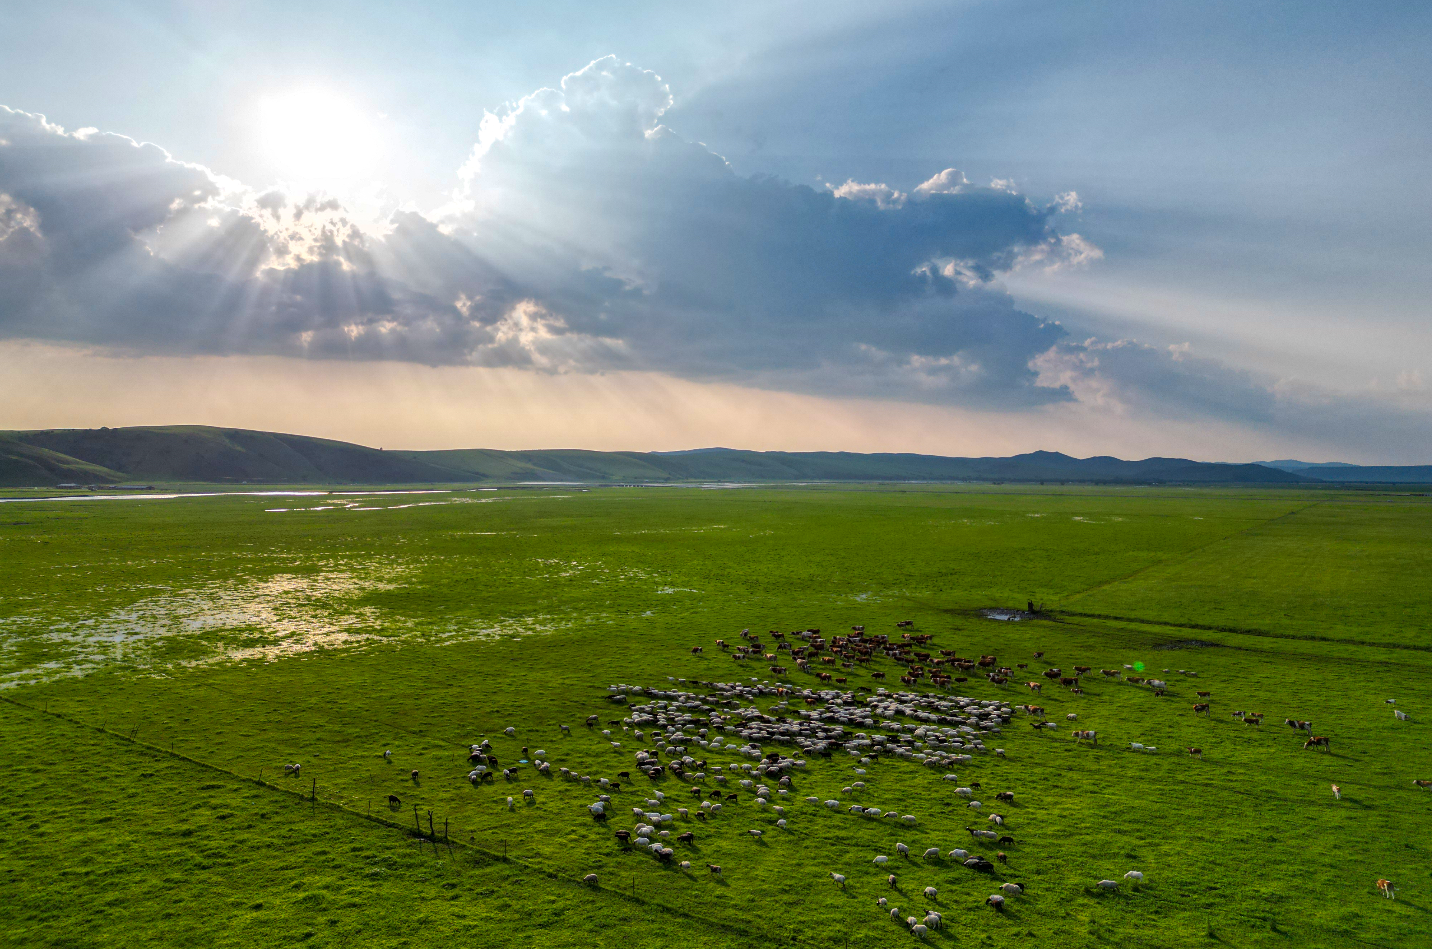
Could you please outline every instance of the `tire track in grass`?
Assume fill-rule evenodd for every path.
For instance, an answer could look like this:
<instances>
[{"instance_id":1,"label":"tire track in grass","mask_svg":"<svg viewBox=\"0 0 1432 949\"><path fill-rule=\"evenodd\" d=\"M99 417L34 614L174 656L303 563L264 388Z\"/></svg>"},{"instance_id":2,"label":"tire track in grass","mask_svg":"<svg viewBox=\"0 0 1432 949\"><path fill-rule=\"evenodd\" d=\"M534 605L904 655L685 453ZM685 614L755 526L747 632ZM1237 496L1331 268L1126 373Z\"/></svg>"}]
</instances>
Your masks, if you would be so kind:
<instances>
[{"instance_id":1,"label":"tire track in grass","mask_svg":"<svg viewBox=\"0 0 1432 949\"><path fill-rule=\"evenodd\" d=\"M1125 582L1153 569L1189 561L1198 554L1214 546L1261 530L1326 502L1313 501L1298 508L1228 535L1215 539L1186 551L1183 555L1162 560L1141 567L1127 574L1099 582L1089 587L1067 595L1061 599L1066 601L1076 599L1110 586ZM1050 612L1061 612L1059 609Z\"/></svg>"},{"instance_id":2,"label":"tire track in grass","mask_svg":"<svg viewBox=\"0 0 1432 949\"><path fill-rule=\"evenodd\" d=\"M529 870L578 892L599 894L637 904L739 937L754 947L764 944L759 934L743 926L699 915L678 907L645 897L599 886L595 888L526 859L504 855L461 840L439 839L434 835L415 833L402 824L378 815L363 812L334 801L317 799L254 777L247 776L189 755L140 740L133 736L89 723L63 713L34 706L0 694L0 700L35 714L49 716L159 754L301 801L309 801L315 809L320 805L329 811L357 818L379 826L397 831L418 841L427 841L438 847L459 848L492 864L504 864Z\"/></svg>"},{"instance_id":3,"label":"tire track in grass","mask_svg":"<svg viewBox=\"0 0 1432 949\"><path fill-rule=\"evenodd\" d=\"M1425 645L1358 640L1305 634L1283 633L1260 629L1190 623L1092 613L1063 609L1051 609L1050 614L1141 625L1200 631L1219 632L1256 637L1296 641L1317 642L1371 648L1432 652L1432 645ZM1239 647L1229 647L1219 644L1223 648L1243 648Z\"/></svg>"}]
</instances>

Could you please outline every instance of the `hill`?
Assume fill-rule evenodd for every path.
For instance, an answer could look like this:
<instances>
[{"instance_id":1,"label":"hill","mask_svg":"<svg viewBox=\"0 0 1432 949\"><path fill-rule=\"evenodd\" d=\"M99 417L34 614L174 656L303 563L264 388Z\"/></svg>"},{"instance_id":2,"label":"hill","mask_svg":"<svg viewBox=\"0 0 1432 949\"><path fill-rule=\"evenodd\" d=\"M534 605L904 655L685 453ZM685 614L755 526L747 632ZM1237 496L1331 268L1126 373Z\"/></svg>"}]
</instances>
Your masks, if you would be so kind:
<instances>
[{"instance_id":1,"label":"hill","mask_svg":"<svg viewBox=\"0 0 1432 949\"><path fill-rule=\"evenodd\" d=\"M1375 466L1355 465L1342 462L1311 463L1294 460L1281 460L1257 463L1262 465L1309 476L1322 480L1343 483L1399 483L1403 484L1432 483L1432 465L1408 466Z\"/></svg>"},{"instance_id":2,"label":"hill","mask_svg":"<svg viewBox=\"0 0 1432 949\"><path fill-rule=\"evenodd\" d=\"M1106 456L1079 459L1057 452L1039 451L1007 457L962 458L908 453L787 452L716 448L671 452L612 452L560 449L513 451L482 449L391 451L309 436L201 426L164 426L0 432L0 486L40 486L71 482L88 484L127 481L232 483L397 484L549 482L625 483L629 482L970 481L1218 484L1223 483L1432 482L1432 466L1374 467L1339 465L1291 469L1291 463L1227 464L1158 457L1132 461Z\"/></svg>"},{"instance_id":3,"label":"hill","mask_svg":"<svg viewBox=\"0 0 1432 949\"><path fill-rule=\"evenodd\" d=\"M311 483L427 483L469 479L413 458L338 441L302 436L200 426L174 426L81 430L50 430L0 433L0 485L12 486L53 484L68 481L87 483L133 480L153 481Z\"/></svg>"}]
</instances>

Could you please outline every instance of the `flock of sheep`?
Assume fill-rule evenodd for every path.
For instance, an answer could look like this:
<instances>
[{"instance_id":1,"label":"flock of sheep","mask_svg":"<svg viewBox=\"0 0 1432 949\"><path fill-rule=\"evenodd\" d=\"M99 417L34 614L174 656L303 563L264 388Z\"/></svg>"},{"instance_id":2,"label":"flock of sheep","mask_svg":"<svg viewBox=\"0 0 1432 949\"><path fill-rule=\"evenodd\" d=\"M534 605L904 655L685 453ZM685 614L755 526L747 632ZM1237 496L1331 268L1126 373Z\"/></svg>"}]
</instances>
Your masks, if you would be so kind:
<instances>
[{"instance_id":1,"label":"flock of sheep","mask_svg":"<svg viewBox=\"0 0 1432 949\"><path fill-rule=\"evenodd\" d=\"M668 677L669 686L654 688L619 683L608 687L608 700L625 711L622 717L603 724L595 714L584 723L617 753L630 758L631 766L608 777L596 777L563 767L556 772L563 780L592 788L597 797L584 806L591 818L609 824L619 810L612 797L625 787L644 796L630 808L632 827L614 830L617 846L690 871L672 844L694 844L694 823L717 820L744 801L774 817L777 832L801 816L801 807L821 807L855 820L916 825L919 817L869 799L873 792L863 779L876 761L900 761L936 770L971 814L983 817L982 826L965 825L973 846L1015 846L1001 812L984 813L978 781L961 782L955 770L988 753L1003 757L1004 748L991 746L1020 711L1036 719L1035 727L1049 727L1041 707L950 694L948 682L942 692L827 687L828 673L814 689L779 681L691 682ZM798 796L794 785L811 759L847 758L854 776L838 797ZM948 861L975 872L995 874L995 865L983 852L929 847L916 863L907 844L896 842L892 851L915 869ZM499 769L490 740L471 746L469 780L478 785L501 773L509 782L522 772L516 768ZM881 896L876 905L919 937L943 925L942 914L930 906L910 916ZM1007 901L1024 893L1026 884L1005 880L983 902L1001 913ZM545 750L522 748L524 762L541 774L551 774L552 763ZM1161 680L1118 676L1163 692L1168 686ZM1121 880L1101 879L1090 885L1094 891L1116 891ZM1130 869L1122 880L1142 885L1144 873ZM993 799L1014 807L1014 793L1005 789ZM938 903L938 888L927 885L922 894L932 904ZM1096 732L1076 729L1074 739L1096 741ZM891 856L874 855L874 865L890 870ZM828 875L837 886L846 887L846 874L833 871ZM751 827L746 833L758 839L769 831ZM1132 741L1132 750L1155 751L1153 747ZM705 864L710 874L721 875L722 866ZM1002 849L993 855L1000 864L1008 864ZM897 877L891 872L886 882L897 890ZM597 874L587 874L585 883L597 885ZM522 798L532 802L535 792L527 788ZM1008 669L989 671L991 679Z\"/></svg>"}]
</instances>

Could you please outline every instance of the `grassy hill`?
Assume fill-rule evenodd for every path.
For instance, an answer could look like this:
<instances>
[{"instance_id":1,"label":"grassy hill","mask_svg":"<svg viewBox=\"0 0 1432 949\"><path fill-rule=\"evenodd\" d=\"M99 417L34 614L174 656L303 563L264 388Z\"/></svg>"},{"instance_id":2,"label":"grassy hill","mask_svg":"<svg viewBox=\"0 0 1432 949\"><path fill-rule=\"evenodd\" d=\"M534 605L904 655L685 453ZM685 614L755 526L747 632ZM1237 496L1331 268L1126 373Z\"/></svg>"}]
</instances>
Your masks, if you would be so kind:
<instances>
[{"instance_id":1,"label":"grassy hill","mask_svg":"<svg viewBox=\"0 0 1432 949\"><path fill-rule=\"evenodd\" d=\"M575 449L388 451L324 438L206 426L141 427L0 432L0 486L39 486L70 482L87 484L129 481L234 483L403 484L550 482L598 483L856 481L971 481L1219 484L1223 483L1432 482L1432 466L1392 467L1337 466L1289 470L1266 464L1222 464L1167 457L1127 460L1104 456L1081 459L1056 452L1039 451L1008 457L961 458L908 453L768 452L720 448L673 452L592 451Z\"/></svg>"},{"instance_id":2,"label":"grassy hill","mask_svg":"<svg viewBox=\"0 0 1432 949\"><path fill-rule=\"evenodd\" d=\"M417 459L339 441L301 436L201 426L169 426L84 430L51 430L0 433L0 485L15 486L73 481L85 483L131 480L157 481L327 483L426 483L470 480L460 473L440 469Z\"/></svg>"}]
</instances>

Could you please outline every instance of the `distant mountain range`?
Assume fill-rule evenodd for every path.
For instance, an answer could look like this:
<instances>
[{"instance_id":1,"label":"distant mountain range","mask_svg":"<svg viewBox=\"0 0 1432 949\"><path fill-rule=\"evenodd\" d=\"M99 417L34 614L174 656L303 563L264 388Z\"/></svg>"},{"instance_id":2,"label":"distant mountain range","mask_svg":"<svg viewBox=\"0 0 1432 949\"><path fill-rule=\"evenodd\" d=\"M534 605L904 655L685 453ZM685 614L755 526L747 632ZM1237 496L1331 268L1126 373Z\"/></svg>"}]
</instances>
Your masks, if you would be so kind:
<instances>
[{"instance_id":1,"label":"distant mountain range","mask_svg":"<svg viewBox=\"0 0 1432 949\"><path fill-rule=\"evenodd\" d=\"M850 481L968 481L1228 484L1232 483L1301 484L1328 482L1432 483L1432 466L1399 467L1317 466L1292 461L1251 464L1223 464L1164 457L1130 461L1105 456L1079 459L1055 452L1040 451L1008 457L963 458L901 453L765 452L720 448L667 452L607 452L557 449L522 451L475 449L428 451L390 451L314 437L204 426L169 426L0 432L0 486L39 486L166 482L321 484L400 484L566 482L614 483Z\"/></svg>"}]
</instances>

